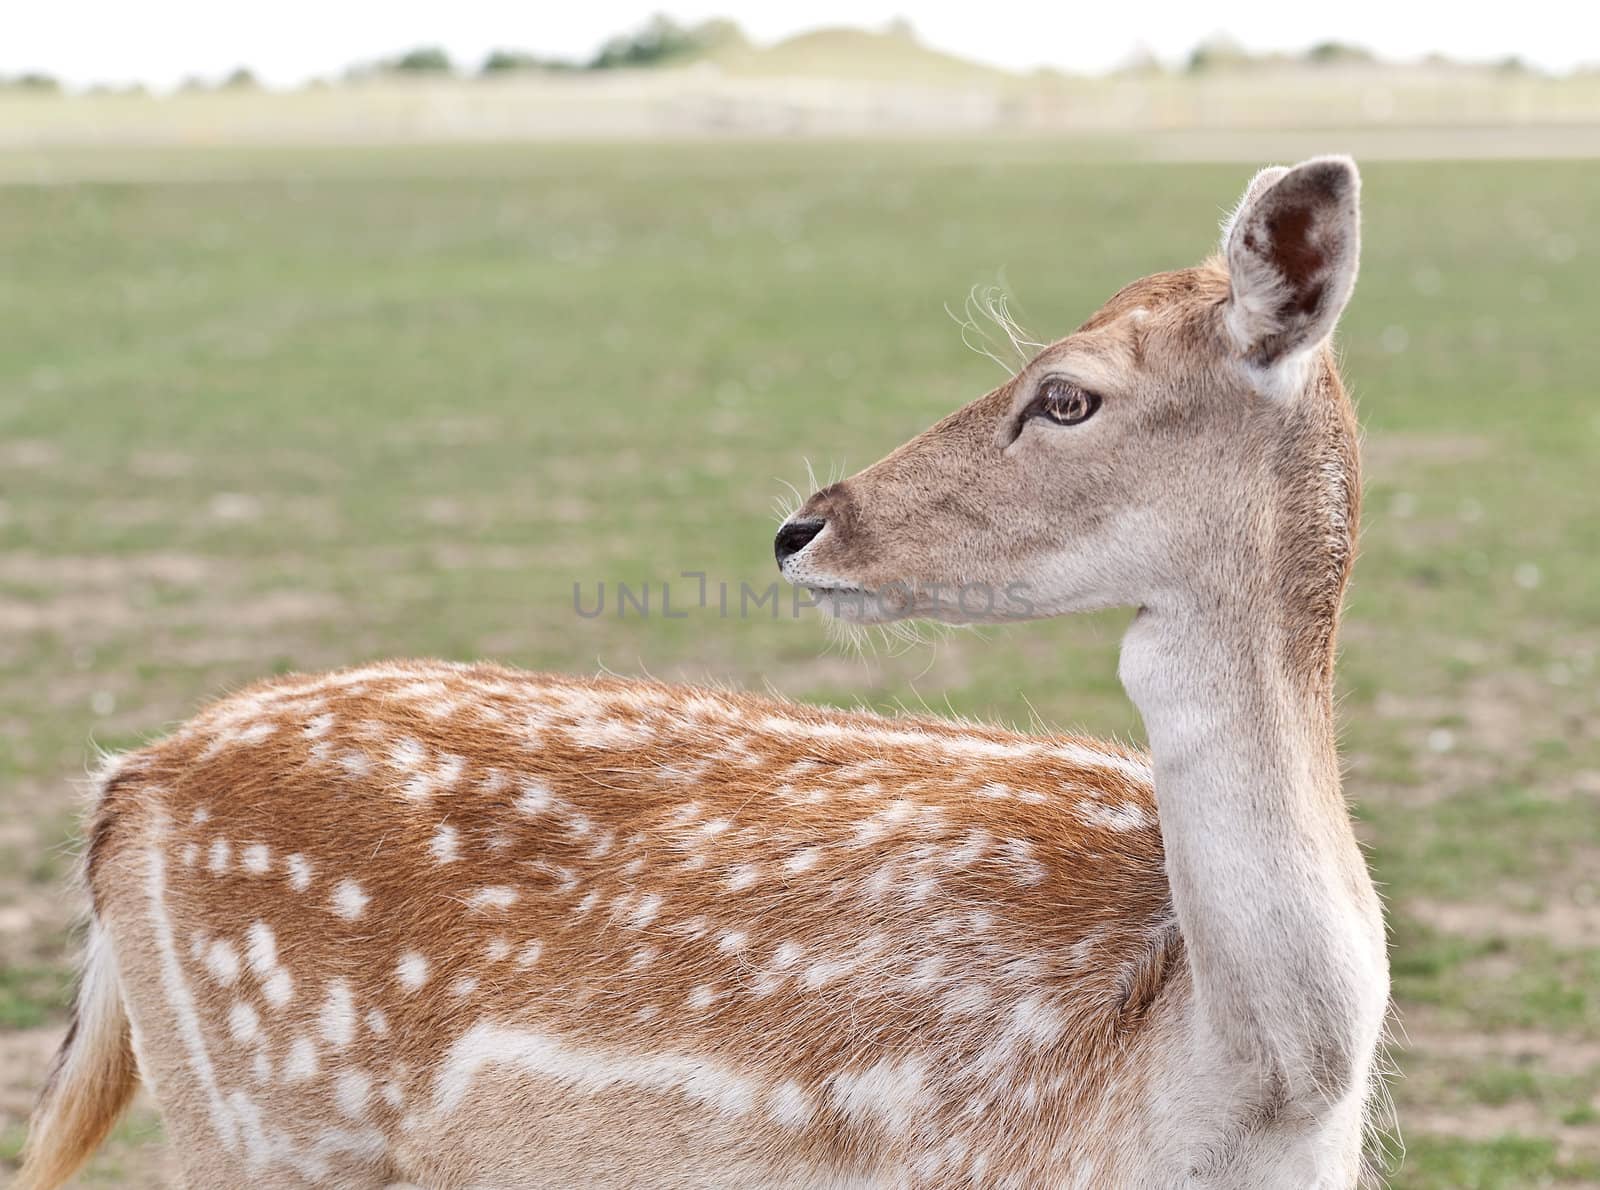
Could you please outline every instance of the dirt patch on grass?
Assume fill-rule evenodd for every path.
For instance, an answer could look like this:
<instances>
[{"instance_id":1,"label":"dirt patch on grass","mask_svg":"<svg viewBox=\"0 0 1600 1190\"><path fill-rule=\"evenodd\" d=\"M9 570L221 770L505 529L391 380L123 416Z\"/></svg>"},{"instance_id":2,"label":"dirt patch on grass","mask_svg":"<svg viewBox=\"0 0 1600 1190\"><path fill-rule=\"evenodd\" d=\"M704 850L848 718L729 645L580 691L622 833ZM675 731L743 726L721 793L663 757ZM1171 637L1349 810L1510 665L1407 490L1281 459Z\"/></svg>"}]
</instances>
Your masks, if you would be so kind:
<instances>
[{"instance_id":1,"label":"dirt patch on grass","mask_svg":"<svg viewBox=\"0 0 1600 1190\"><path fill-rule=\"evenodd\" d=\"M1542 737L1564 739L1570 747L1581 747L1600 737L1600 710L1572 687L1541 679L1540 675L1507 665L1473 677L1447 695L1404 695L1382 690L1375 698L1373 709L1378 717L1398 723L1413 749L1420 783L1394 793L1409 804L1425 806L1533 766ZM1558 768L1529 791L1557 800L1591 794L1597 784L1595 773L1579 767L1562 773Z\"/></svg>"},{"instance_id":2,"label":"dirt patch on grass","mask_svg":"<svg viewBox=\"0 0 1600 1190\"><path fill-rule=\"evenodd\" d=\"M1553 1140L1563 1161L1600 1155L1600 1126L1587 1109L1600 1110L1600 1096L1589 1097L1600 1071L1600 1041L1533 1029L1481 1032L1449 1028L1427 1010L1413 1010L1396 1024L1391 1054L1402 1074L1391 1082L1402 1137L1429 1135L1478 1142L1511 1135ZM1581 1119L1568 1114L1581 1107Z\"/></svg>"},{"instance_id":3,"label":"dirt patch on grass","mask_svg":"<svg viewBox=\"0 0 1600 1190\"><path fill-rule=\"evenodd\" d=\"M1566 949L1600 946L1600 904L1576 902L1570 899L1555 900L1535 910L1524 911L1503 903L1467 902L1461 903L1412 898L1404 903L1404 913L1426 925L1447 933L1471 937L1506 939L1538 939Z\"/></svg>"},{"instance_id":4,"label":"dirt patch on grass","mask_svg":"<svg viewBox=\"0 0 1600 1190\"><path fill-rule=\"evenodd\" d=\"M130 628L139 619L139 612L125 600L112 595L93 593L55 594L46 600L0 599L0 633L33 633L46 632L63 634L97 630L101 631Z\"/></svg>"},{"instance_id":5,"label":"dirt patch on grass","mask_svg":"<svg viewBox=\"0 0 1600 1190\"><path fill-rule=\"evenodd\" d=\"M1453 1137L1473 1141L1482 1141L1509 1135L1536 1137L1555 1141L1559 1156L1564 1160L1600 1156L1600 1126L1553 1123L1537 1104L1514 1102L1499 1105L1476 1105L1460 1108L1416 1108L1406 1112L1401 1121L1402 1135L1428 1135Z\"/></svg>"},{"instance_id":6,"label":"dirt patch on grass","mask_svg":"<svg viewBox=\"0 0 1600 1190\"><path fill-rule=\"evenodd\" d=\"M61 463L63 456L62 450L56 443L40 439L17 439L0 444L0 469L42 469L55 467Z\"/></svg>"},{"instance_id":7,"label":"dirt patch on grass","mask_svg":"<svg viewBox=\"0 0 1600 1190\"><path fill-rule=\"evenodd\" d=\"M207 580L215 570L214 562L201 556L174 552L155 552L127 555L57 556L34 553L14 553L0 556L0 582L11 582L50 587L120 587L132 581L151 581L183 586L195 586Z\"/></svg>"},{"instance_id":8,"label":"dirt patch on grass","mask_svg":"<svg viewBox=\"0 0 1600 1190\"><path fill-rule=\"evenodd\" d=\"M1513 1065L1535 1062L1550 1073L1560 1075L1579 1075L1600 1069L1600 1042L1558 1033L1535 1030L1512 1030L1481 1033L1447 1029L1425 1012L1406 1013L1397 1027L1395 1050L1402 1062L1407 1052L1471 1064L1492 1061Z\"/></svg>"}]
</instances>

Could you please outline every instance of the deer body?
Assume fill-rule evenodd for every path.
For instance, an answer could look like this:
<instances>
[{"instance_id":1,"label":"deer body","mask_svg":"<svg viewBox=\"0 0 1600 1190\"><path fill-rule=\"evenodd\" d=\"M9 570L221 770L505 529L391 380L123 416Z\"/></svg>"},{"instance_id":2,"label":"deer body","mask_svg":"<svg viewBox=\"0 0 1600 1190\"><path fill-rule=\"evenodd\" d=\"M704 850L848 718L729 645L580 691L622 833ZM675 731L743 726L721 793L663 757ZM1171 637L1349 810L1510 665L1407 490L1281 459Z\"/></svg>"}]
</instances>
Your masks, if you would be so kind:
<instances>
[{"instance_id":1,"label":"deer body","mask_svg":"<svg viewBox=\"0 0 1600 1190\"><path fill-rule=\"evenodd\" d=\"M99 1142L140 1076L155 1090L189 1185L502 1187L595 1185L710 1186L1343 1187L1358 1180L1365 1106L1388 993L1381 916L1340 795L1332 716L1332 645L1353 539L1357 493L1353 424L1325 341L1355 275L1355 170L1329 159L1259 177L1226 237L1226 261L1137 283L1012 380L861 474L813 496L778 535L780 566L846 619L886 618L875 591L910 582L906 613L954 619L949 582L1026 586L1035 615L1129 602L1141 609L1125 643L1121 676L1147 722L1152 755L1083 739L799 707L782 701L650 683L544 677L488 666L405 663L267 682L213 706L168 739L113 761L101 776L87 859L94 920L76 1019L33 1125L24 1182L53 1187Z\"/></svg>"}]
</instances>

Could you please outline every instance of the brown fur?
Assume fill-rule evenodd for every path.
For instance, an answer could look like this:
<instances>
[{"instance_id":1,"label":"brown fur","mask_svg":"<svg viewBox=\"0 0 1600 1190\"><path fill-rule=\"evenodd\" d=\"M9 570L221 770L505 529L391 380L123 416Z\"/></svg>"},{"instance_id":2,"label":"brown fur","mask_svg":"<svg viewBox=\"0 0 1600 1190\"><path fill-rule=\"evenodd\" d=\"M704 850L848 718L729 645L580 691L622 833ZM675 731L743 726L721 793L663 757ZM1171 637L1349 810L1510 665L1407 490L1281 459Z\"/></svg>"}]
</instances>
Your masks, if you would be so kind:
<instances>
[{"instance_id":1,"label":"brown fur","mask_svg":"<svg viewBox=\"0 0 1600 1190\"><path fill-rule=\"evenodd\" d=\"M279 1072L295 1036L316 1037L323 984L348 979L360 1012L383 1011L389 1035L358 1026L354 1040L273 1110L286 1128L325 1099L335 1065L395 1081L406 1107L371 1098L374 1127L400 1140L402 1118L427 1098L446 1046L473 1019L552 1029L600 1050L677 1048L804 1086L820 1101L813 1122L787 1143L814 1163L867 1172L903 1141L827 1105L826 1080L943 1035L947 1088L1003 1098L1033 1085L1028 1117L1091 1115L1177 955L1149 786L1120 772L1051 757L1052 741L984 727L814 710L749 696L627 682L534 676L494 667L414 663L342 680L282 678L252 688L200 715L175 736L126 757L95 816L88 883L119 941L132 1014L147 1036L162 1035L164 1007L148 975L149 925L127 905L153 846L167 856L175 931L221 1078L252 1086L256 1050ZM1024 988L1059 1006L1062 1041L993 1087L969 1072ZM247 972L223 987L207 972L205 946L244 939L253 922L267 922L297 989L289 1006L274 1006ZM998 1102L993 1121L972 1131L1000 1168L1030 1160L1017 1104ZM808 957L775 967L777 948L792 939L850 966L807 987ZM186 1072L173 1043L147 1047L158 1092L182 1083ZM270 1040L257 1047L230 1040L226 1023L234 1003L250 1006ZM475 1167L431 1152L422 1159L431 1186L461 1185ZM398 957L415 948L430 964L427 984L408 995L393 978ZM358 919L340 919L328 900L339 879L355 879L368 899ZM1081 797L1144 823L1126 831L1094 825L1073 811ZM1038 751L1005 762L943 754L940 741ZM958 985L991 997L973 1017L940 1006ZM530 780L549 788L552 809L529 817L515 807ZM429 846L441 825L454 825L459 859L436 864ZM767 1138L735 1138L753 1162L785 1163ZM313 875L304 893L287 887L286 857L304 856ZM474 908L473 894L499 886L518 891L514 905ZM448 783L415 795L446 756L462 758ZM267 872L244 869L245 848L267 846ZM543 943L538 961L521 969L515 955L532 938ZM730 929L749 935L735 955L718 948ZM803 872L785 865L813 847L820 858ZM209 870L218 839L229 844L225 870ZM632 925L652 895L662 902L646 924ZM700 985L717 997L704 1011L690 1002ZM479 981L469 998L451 993L457 978ZM486 957L496 938L509 943L509 957ZM647 1023L632 1018L646 1003L658 1009ZM648 970L630 966L655 946ZM965 862L951 854L980 840ZM756 883L736 889L748 864Z\"/></svg>"}]
</instances>

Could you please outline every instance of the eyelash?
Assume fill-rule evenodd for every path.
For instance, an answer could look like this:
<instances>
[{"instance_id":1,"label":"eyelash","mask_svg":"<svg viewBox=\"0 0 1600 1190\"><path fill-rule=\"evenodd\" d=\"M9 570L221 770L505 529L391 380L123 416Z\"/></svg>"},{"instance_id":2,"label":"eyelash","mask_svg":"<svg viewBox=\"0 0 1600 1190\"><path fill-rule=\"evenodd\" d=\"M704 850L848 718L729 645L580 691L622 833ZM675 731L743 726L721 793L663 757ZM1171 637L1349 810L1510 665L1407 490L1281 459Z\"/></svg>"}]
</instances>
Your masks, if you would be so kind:
<instances>
[{"instance_id":1,"label":"eyelash","mask_svg":"<svg viewBox=\"0 0 1600 1190\"><path fill-rule=\"evenodd\" d=\"M1081 424L1094 415L1102 404L1101 398L1061 377L1048 377L1040 384L1037 394L1025 413L1025 419L1040 419L1057 426L1071 426Z\"/></svg>"}]
</instances>

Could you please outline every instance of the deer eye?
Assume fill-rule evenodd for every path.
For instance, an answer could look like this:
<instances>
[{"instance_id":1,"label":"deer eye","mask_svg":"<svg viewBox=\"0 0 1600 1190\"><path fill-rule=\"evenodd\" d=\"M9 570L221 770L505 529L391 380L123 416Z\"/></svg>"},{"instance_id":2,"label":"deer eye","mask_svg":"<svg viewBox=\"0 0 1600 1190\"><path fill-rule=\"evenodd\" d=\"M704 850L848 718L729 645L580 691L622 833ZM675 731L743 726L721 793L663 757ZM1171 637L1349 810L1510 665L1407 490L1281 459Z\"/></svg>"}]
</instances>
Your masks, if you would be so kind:
<instances>
[{"instance_id":1,"label":"deer eye","mask_svg":"<svg viewBox=\"0 0 1600 1190\"><path fill-rule=\"evenodd\" d=\"M1076 425L1085 421L1097 411L1101 404L1101 398L1060 377L1049 377L1043 381L1029 411L1029 416L1041 418L1062 426Z\"/></svg>"}]
</instances>

